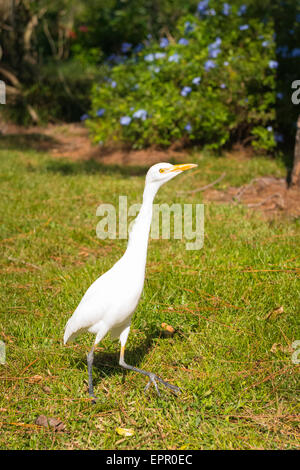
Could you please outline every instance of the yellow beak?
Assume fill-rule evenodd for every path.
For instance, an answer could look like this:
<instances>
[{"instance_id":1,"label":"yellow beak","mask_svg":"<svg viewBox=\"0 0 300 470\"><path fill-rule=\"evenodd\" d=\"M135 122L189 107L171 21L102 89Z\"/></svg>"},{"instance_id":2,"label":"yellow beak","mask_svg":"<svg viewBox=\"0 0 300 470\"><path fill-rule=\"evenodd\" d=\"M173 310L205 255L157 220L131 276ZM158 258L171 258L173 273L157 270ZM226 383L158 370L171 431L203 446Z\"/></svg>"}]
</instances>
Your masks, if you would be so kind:
<instances>
[{"instance_id":1,"label":"yellow beak","mask_svg":"<svg viewBox=\"0 0 300 470\"><path fill-rule=\"evenodd\" d=\"M171 169L165 170L168 172L182 172L198 166L197 164L176 164L178 165L174 165Z\"/></svg>"}]
</instances>

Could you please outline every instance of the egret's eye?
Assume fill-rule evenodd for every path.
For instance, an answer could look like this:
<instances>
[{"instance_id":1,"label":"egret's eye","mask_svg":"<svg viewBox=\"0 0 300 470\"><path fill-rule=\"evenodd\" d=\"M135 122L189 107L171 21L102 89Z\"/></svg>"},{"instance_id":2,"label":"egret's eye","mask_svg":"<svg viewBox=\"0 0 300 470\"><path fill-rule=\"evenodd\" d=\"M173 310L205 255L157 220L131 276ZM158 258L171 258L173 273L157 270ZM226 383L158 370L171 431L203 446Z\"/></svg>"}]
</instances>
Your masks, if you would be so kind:
<instances>
[{"instance_id":1,"label":"egret's eye","mask_svg":"<svg viewBox=\"0 0 300 470\"><path fill-rule=\"evenodd\" d=\"M162 168L159 170L160 173L164 173L165 171L166 170Z\"/></svg>"}]
</instances>

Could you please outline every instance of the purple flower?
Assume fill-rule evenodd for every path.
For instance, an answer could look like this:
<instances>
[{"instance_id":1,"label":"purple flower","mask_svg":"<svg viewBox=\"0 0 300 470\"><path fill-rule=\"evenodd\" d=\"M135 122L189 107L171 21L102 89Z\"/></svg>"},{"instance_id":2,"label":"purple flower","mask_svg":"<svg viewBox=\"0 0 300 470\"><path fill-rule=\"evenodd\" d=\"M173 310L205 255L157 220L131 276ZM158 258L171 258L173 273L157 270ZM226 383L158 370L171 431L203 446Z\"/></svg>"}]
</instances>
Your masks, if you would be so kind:
<instances>
[{"instance_id":1,"label":"purple flower","mask_svg":"<svg viewBox=\"0 0 300 470\"><path fill-rule=\"evenodd\" d=\"M108 62L115 62L113 63L120 64L125 62L124 57L120 56L121 55L111 54L107 59Z\"/></svg>"},{"instance_id":2,"label":"purple flower","mask_svg":"<svg viewBox=\"0 0 300 470\"><path fill-rule=\"evenodd\" d=\"M229 62L228 61L224 61L223 65L224 63L224 66L228 66L229 64Z\"/></svg>"},{"instance_id":3,"label":"purple flower","mask_svg":"<svg viewBox=\"0 0 300 470\"><path fill-rule=\"evenodd\" d=\"M273 128L272 126L268 126L267 129L269 132L272 132Z\"/></svg>"},{"instance_id":4,"label":"purple flower","mask_svg":"<svg viewBox=\"0 0 300 470\"><path fill-rule=\"evenodd\" d=\"M131 117L127 116L122 116L120 119L120 124L124 126L125 126L129 125L131 121Z\"/></svg>"},{"instance_id":5,"label":"purple flower","mask_svg":"<svg viewBox=\"0 0 300 470\"><path fill-rule=\"evenodd\" d=\"M96 115L99 117L103 116L105 112L105 109L101 108L96 111Z\"/></svg>"},{"instance_id":6,"label":"purple flower","mask_svg":"<svg viewBox=\"0 0 300 470\"><path fill-rule=\"evenodd\" d=\"M225 89L226 88L226 84L224 83L223 82L220 86L220 88Z\"/></svg>"},{"instance_id":7,"label":"purple flower","mask_svg":"<svg viewBox=\"0 0 300 470\"><path fill-rule=\"evenodd\" d=\"M185 24L185 31L184 29L185 34L187 34L194 31L195 27L196 26L191 23L192 22L187 21Z\"/></svg>"},{"instance_id":8,"label":"purple flower","mask_svg":"<svg viewBox=\"0 0 300 470\"><path fill-rule=\"evenodd\" d=\"M117 86L117 82L113 80L111 82L111 87L114 88Z\"/></svg>"},{"instance_id":9,"label":"purple flower","mask_svg":"<svg viewBox=\"0 0 300 470\"><path fill-rule=\"evenodd\" d=\"M264 47L268 47L270 45L270 41L266 40L262 42L262 46Z\"/></svg>"},{"instance_id":10,"label":"purple flower","mask_svg":"<svg viewBox=\"0 0 300 470\"><path fill-rule=\"evenodd\" d=\"M216 13L215 9L211 8L211 9L207 11L207 15L214 16L216 15Z\"/></svg>"},{"instance_id":11,"label":"purple flower","mask_svg":"<svg viewBox=\"0 0 300 470\"><path fill-rule=\"evenodd\" d=\"M199 2L197 7L197 11L201 14L205 14L207 8L209 3L209 0L203 0Z\"/></svg>"},{"instance_id":12,"label":"purple flower","mask_svg":"<svg viewBox=\"0 0 300 470\"><path fill-rule=\"evenodd\" d=\"M143 109L139 109L141 110L137 110L133 115L133 118L145 120L147 117L147 111Z\"/></svg>"},{"instance_id":13,"label":"purple flower","mask_svg":"<svg viewBox=\"0 0 300 470\"><path fill-rule=\"evenodd\" d=\"M223 6L223 14L226 16L228 16L231 10L231 6L227 3L224 3Z\"/></svg>"},{"instance_id":14,"label":"purple flower","mask_svg":"<svg viewBox=\"0 0 300 470\"><path fill-rule=\"evenodd\" d=\"M214 61L212 60L207 60L204 65L205 70L207 71L211 69L216 67L216 65Z\"/></svg>"},{"instance_id":15,"label":"purple flower","mask_svg":"<svg viewBox=\"0 0 300 470\"><path fill-rule=\"evenodd\" d=\"M278 62L274 60L270 60L269 63L269 67L272 69L276 69L278 66Z\"/></svg>"},{"instance_id":16,"label":"purple flower","mask_svg":"<svg viewBox=\"0 0 300 470\"><path fill-rule=\"evenodd\" d=\"M222 42L221 38L217 37L215 41L208 46L210 50L218 48L221 44Z\"/></svg>"},{"instance_id":17,"label":"purple flower","mask_svg":"<svg viewBox=\"0 0 300 470\"><path fill-rule=\"evenodd\" d=\"M289 50L288 46L278 46L276 50L277 54L279 54L284 58L288 57L288 50Z\"/></svg>"},{"instance_id":18,"label":"purple flower","mask_svg":"<svg viewBox=\"0 0 300 470\"><path fill-rule=\"evenodd\" d=\"M222 41L218 36L215 41L208 46L209 53L209 57L214 58L216 58L221 51L222 50L218 47L221 45Z\"/></svg>"},{"instance_id":19,"label":"purple flower","mask_svg":"<svg viewBox=\"0 0 300 470\"><path fill-rule=\"evenodd\" d=\"M192 91L192 88L188 86L185 86L181 91L181 95L185 97L186 96Z\"/></svg>"},{"instance_id":20,"label":"purple flower","mask_svg":"<svg viewBox=\"0 0 300 470\"><path fill-rule=\"evenodd\" d=\"M173 55L169 56L168 60L169 62L173 62L178 63L180 59L180 58L179 54L175 53Z\"/></svg>"},{"instance_id":21,"label":"purple flower","mask_svg":"<svg viewBox=\"0 0 300 470\"><path fill-rule=\"evenodd\" d=\"M179 38L178 44L183 45L188 45L189 43L189 41L185 38L181 38L180 40Z\"/></svg>"},{"instance_id":22,"label":"purple flower","mask_svg":"<svg viewBox=\"0 0 300 470\"><path fill-rule=\"evenodd\" d=\"M168 39L164 37L165 38L161 38L160 43L160 47L164 48L168 46L169 45L169 41Z\"/></svg>"},{"instance_id":23,"label":"purple flower","mask_svg":"<svg viewBox=\"0 0 300 470\"><path fill-rule=\"evenodd\" d=\"M131 43L125 42L121 44L121 51L124 53L128 52L131 49L132 45Z\"/></svg>"},{"instance_id":24,"label":"purple flower","mask_svg":"<svg viewBox=\"0 0 300 470\"><path fill-rule=\"evenodd\" d=\"M112 53L114 54L110 54L107 59L108 62L112 62L115 61L116 54Z\"/></svg>"},{"instance_id":25,"label":"purple flower","mask_svg":"<svg viewBox=\"0 0 300 470\"><path fill-rule=\"evenodd\" d=\"M283 93L279 92L278 92L276 96L277 96L277 98L281 100L282 98L283 100Z\"/></svg>"},{"instance_id":26,"label":"purple flower","mask_svg":"<svg viewBox=\"0 0 300 470\"><path fill-rule=\"evenodd\" d=\"M220 48L217 48L209 50L209 57L212 58L216 58L221 51L221 49Z\"/></svg>"},{"instance_id":27,"label":"purple flower","mask_svg":"<svg viewBox=\"0 0 300 470\"><path fill-rule=\"evenodd\" d=\"M161 59L165 57L166 55L166 53L158 52L154 54L155 59Z\"/></svg>"},{"instance_id":28,"label":"purple flower","mask_svg":"<svg viewBox=\"0 0 300 470\"><path fill-rule=\"evenodd\" d=\"M144 55L144 60L148 62L150 62L154 61L155 57L154 54L151 53L149 54L145 56Z\"/></svg>"},{"instance_id":29,"label":"purple flower","mask_svg":"<svg viewBox=\"0 0 300 470\"><path fill-rule=\"evenodd\" d=\"M201 77L195 77L192 81L193 84L198 85L200 83L201 79Z\"/></svg>"},{"instance_id":30,"label":"purple flower","mask_svg":"<svg viewBox=\"0 0 300 470\"><path fill-rule=\"evenodd\" d=\"M275 141L278 143L282 143L284 140L283 135L279 133L275 133Z\"/></svg>"},{"instance_id":31,"label":"purple flower","mask_svg":"<svg viewBox=\"0 0 300 470\"><path fill-rule=\"evenodd\" d=\"M160 71L160 67L154 67L153 70L155 73L159 73Z\"/></svg>"},{"instance_id":32,"label":"purple flower","mask_svg":"<svg viewBox=\"0 0 300 470\"><path fill-rule=\"evenodd\" d=\"M184 128L187 132L191 132L192 131L192 127L190 123L187 123L185 127Z\"/></svg>"},{"instance_id":33,"label":"purple flower","mask_svg":"<svg viewBox=\"0 0 300 470\"><path fill-rule=\"evenodd\" d=\"M300 57L300 48L294 48L291 52L291 57L296 58L296 57Z\"/></svg>"},{"instance_id":34,"label":"purple flower","mask_svg":"<svg viewBox=\"0 0 300 470\"><path fill-rule=\"evenodd\" d=\"M243 24L245 25L240 25L239 27L240 31L244 31L248 29L249 27L249 25L247 24Z\"/></svg>"},{"instance_id":35,"label":"purple flower","mask_svg":"<svg viewBox=\"0 0 300 470\"><path fill-rule=\"evenodd\" d=\"M81 121L83 121L90 118L89 114L83 114L80 118Z\"/></svg>"},{"instance_id":36,"label":"purple flower","mask_svg":"<svg viewBox=\"0 0 300 470\"><path fill-rule=\"evenodd\" d=\"M140 52L144 47L145 46L141 43L140 43L134 47L133 51L136 53Z\"/></svg>"},{"instance_id":37,"label":"purple flower","mask_svg":"<svg viewBox=\"0 0 300 470\"><path fill-rule=\"evenodd\" d=\"M241 16L246 13L247 9L247 5L241 5L241 6L238 11L238 15Z\"/></svg>"}]
</instances>

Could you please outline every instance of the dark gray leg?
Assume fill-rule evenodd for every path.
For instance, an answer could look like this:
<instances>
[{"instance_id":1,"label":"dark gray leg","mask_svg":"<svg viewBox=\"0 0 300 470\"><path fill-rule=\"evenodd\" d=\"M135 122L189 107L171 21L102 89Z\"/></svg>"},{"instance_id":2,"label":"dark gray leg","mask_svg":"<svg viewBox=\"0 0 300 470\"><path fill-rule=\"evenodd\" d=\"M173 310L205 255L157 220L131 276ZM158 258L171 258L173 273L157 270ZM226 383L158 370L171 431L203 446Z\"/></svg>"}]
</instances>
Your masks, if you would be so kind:
<instances>
[{"instance_id":1,"label":"dark gray leg","mask_svg":"<svg viewBox=\"0 0 300 470\"><path fill-rule=\"evenodd\" d=\"M93 397L93 403L96 403L97 397L95 397L93 389L92 369L92 366L94 358L94 345L93 347L87 356L88 372L88 381L89 395L92 399Z\"/></svg>"},{"instance_id":2,"label":"dark gray leg","mask_svg":"<svg viewBox=\"0 0 300 470\"><path fill-rule=\"evenodd\" d=\"M121 367L130 370L140 373L149 377L149 381L146 385L144 391L147 391L152 383L154 384L157 393L160 397L160 394L156 380L157 381L158 381L168 388L169 388L176 393L180 393L181 392L180 388L163 380L155 374L135 367L127 364L124 359L124 357L125 347L122 347L121 350L119 363Z\"/></svg>"}]
</instances>

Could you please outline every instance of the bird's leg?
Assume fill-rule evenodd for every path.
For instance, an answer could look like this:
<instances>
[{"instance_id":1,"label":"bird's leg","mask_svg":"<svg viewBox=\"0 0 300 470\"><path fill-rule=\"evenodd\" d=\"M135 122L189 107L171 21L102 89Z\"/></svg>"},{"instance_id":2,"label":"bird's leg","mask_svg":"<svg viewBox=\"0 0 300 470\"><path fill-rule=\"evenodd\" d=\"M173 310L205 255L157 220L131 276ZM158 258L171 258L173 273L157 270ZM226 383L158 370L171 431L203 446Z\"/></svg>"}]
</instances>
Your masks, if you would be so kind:
<instances>
[{"instance_id":1,"label":"bird's leg","mask_svg":"<svg viewBox=\"0 0 300 470\"><path fill-rule=\"evenodd\" d=\"M93 387L92 370L92 366L94 358L94 345L91 350L88 354L87 356L88 372L88 381L89 395L92 399L93 397L93 403L96 403L97 398L94 394Z\"/></svg>"},{"instance_id":2,"label":"bird's leg","mask_svg":"<svg viewBox=\"0 0 300 470\"><path fill-rule=\"evenodd\" d=\"M152 383L154 384L157 393L160 397L160 394L156 380L157 381L158 381L168 388L169 388L173 391L178 393L181 392L180 388L163 380L155 374L151 372L146 371L127 364L124 359L125 347L126 346L122 346L121 348L120 357L119 363L121 367L140 373L149 377L149 381L146 385L144 391L147 391Z\"/></svg>"}]
</instances>

